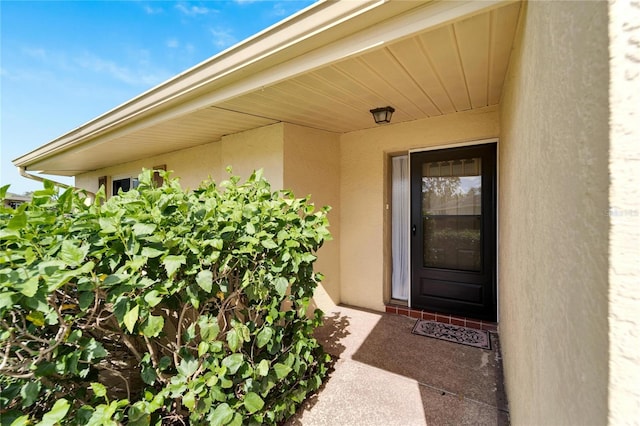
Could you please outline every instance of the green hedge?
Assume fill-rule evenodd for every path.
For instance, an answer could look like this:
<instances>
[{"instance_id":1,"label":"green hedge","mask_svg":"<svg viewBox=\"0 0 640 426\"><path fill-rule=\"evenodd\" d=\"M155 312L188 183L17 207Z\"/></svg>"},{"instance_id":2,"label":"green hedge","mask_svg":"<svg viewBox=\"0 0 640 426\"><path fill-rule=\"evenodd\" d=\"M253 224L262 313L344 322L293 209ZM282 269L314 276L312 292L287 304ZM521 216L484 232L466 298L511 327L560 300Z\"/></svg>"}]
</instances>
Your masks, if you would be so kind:
<instances>
[{"instance_id":1,"label":"green hedge","mask_svg":"<svg viewBox=\"0 0 640 426\"><path fill-rule=\"evenodd\" d=\"M327 207L317 212L308 199L297 199L285 191L273 192L258 171L242 184L236 176L218 185L205 181L197 190L188 192L166 173L163 187L154 187L151 170L142 172L139 187L105 200L103 188L89 206L82 194L71 190L58 194L50 183L33 194L33 200L15 210L0 207L0 412L3 424L149 425L188 419L191 424L273 424L289 417L308 394L317 390L326 374L329 359L312 335L323 314L318 310L310 317L310 300L322 275L313 272L315 253L329 237Z\"/></svg>"}]
</instances>

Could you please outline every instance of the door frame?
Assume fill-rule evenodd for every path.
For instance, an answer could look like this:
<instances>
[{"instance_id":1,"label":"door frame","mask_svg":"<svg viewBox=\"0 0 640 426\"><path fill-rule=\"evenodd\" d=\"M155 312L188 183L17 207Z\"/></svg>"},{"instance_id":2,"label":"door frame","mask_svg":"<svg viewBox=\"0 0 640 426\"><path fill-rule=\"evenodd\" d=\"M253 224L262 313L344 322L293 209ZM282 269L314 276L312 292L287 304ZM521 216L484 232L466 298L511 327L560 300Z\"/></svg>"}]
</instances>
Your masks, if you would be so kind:
<instances>
[{"instance_id":1,"label":"door frame","mask_svg":"<svg viewBox=\"0 0 640 426\"><path fill-rule=\"evenodd\" d=\"M473 140L456 143L444 144L412 149L408 150L409 160L412 153L416 153L454 148L467 147L492 143L496 143L496 197L495 204L496 224L495 228L496 248L496 286L495 290L496 304L496 322L499 322L500 314L500 275L499 270L500 258L499 254L500 210L500 169L499 152L500 142L498 138L483 139ZM411 289L409 285L408 307L412 308L411 302L412 298ZM410 239L407 249L410 257L412 257ZM411 275L411 264L409 272ZM409 228L407 232L411 233ZM410 167L411 161L408 162ZM410 199L409 201L409 209L410 207Z\"/></svg>"}]
</instances>

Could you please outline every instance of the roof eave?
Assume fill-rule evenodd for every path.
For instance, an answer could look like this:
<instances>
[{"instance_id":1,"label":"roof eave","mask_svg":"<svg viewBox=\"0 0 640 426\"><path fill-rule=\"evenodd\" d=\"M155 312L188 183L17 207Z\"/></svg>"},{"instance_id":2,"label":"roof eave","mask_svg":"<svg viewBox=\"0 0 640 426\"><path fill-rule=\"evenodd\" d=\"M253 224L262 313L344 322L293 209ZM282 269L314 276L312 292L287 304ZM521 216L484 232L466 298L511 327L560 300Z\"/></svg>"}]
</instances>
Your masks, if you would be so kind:
<instances>
[{"instance_id":1,"label":"roof eave","mask_svg":"<svg viewBox=\"0 0 640 426\"><path fill-rule=\"evenodd\" d=\"M228 49L54 140L14 160L16 166L35 171L39 164L46 159L84 144L102 139L116 130L123 131L184 114L268 85L331 62L352 56L394 39L405 37L424 28L435 28L448 22L512 2L501 0L454 2L437 2L417 4L382 0L375 2L319 2L235 46ZM348 21L350 26L356 21L366 29L344 38L336 36L341 30L329 31ZM415 5L401 13L397 10L402 3ZM316 46L321 40L324 44Z\"/></svg>"},{"instance_id":2,"label":"roof eave","mask_svg":"<svg viewBox=\"0 0 640 426\"><path fill-rule=\"evenodd\" d=\"M204 86L214 86L219 80L261 60L264 69L269 66L269 60L276 53L301 42L339 22L349 19L387 2L388 0L360 2L332 2L321 0L286 19L227 49L116 107L38 148L13 160L15 166L24 167L62 151L72 148L95 136L133 119L140 119L148 112L176 104L191 92Z\"/></svg>"}]
</instances>

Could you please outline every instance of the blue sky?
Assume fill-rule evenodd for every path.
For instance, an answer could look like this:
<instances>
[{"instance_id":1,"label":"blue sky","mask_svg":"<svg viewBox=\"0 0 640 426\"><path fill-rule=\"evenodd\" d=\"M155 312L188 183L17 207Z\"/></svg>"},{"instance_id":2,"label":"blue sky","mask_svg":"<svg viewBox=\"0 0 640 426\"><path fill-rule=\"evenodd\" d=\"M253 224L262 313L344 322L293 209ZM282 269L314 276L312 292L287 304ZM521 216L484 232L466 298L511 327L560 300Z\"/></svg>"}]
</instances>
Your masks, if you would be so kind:
<instances>
[{"instance_id":1,"label":"blue sky","mask_svg":"<svg viewBox=\"0 0 640 426\"><path fill-rule=\"evenodd\" d=\"M73 129L182 71L310 5L314 1L251 1L247 0L209 1L16 1L0 0L0 185L11 184L9 191L19 194L40 188L39 183L20 177L11 160L36 148ZM55 177L58 181L72 183L70 179Z\"/></svg>"}]
</instances>

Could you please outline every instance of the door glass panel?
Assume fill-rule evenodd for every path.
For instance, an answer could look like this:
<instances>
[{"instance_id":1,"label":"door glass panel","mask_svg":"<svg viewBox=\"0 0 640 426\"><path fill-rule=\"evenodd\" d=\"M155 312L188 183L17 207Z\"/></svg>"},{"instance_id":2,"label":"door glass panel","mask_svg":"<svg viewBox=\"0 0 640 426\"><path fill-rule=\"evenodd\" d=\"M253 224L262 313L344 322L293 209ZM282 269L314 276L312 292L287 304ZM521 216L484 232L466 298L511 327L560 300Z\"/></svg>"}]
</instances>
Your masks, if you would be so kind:
<instances>
[{"instance_id":1,"label":"door glass panel","mask_svg":"<svg viewBox=\"0 0 640 426\"><path fill-rule=\"evenodd\" d=\"M424 243L424 267L477 271L481 270L481 194L482 186L480 158L465 159L424 163L422 169L422 211Z\"/></svg>"},{"instance_id":2,"label":"door glass panel","mask_svg":"<svg viewBox=\"0 0 640 426\"><path fill-rule=\"evenodd\" d=\"M409 296L410 276L410 261L409 252L410 230L410 214L409 159L407 155L402 156L397 156L392 158L392 192L391 196L392 200L392 227L391 231L392 241L392 291L391 298L399 300L408 300Z\"/></svg>"}]
</instances>

